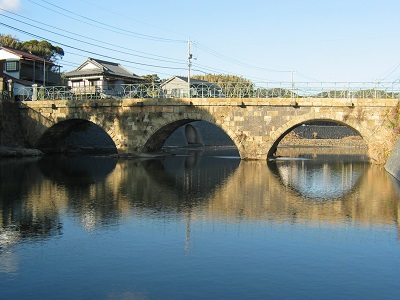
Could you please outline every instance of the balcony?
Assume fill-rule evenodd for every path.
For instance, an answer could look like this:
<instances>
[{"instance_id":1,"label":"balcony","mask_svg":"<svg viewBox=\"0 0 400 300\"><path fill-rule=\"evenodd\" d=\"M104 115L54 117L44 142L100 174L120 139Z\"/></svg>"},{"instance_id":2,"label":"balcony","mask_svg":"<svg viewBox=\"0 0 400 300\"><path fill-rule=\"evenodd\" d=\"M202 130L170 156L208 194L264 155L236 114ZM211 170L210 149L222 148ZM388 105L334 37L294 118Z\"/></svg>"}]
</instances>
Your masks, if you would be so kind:
<instances>
[{"instance_id":1,"label":"balcony","mask_svg":"<svg viewBox=\"0 0 400 300\"><path fill-rule=\"evenodd\" d=\"M20 71L20 79L35 82L43 82L43 68L24 68L23 65ZM45 81L46 85L53 84L58 84L61 82L61 78L60 74L52 71L46 70L45 75L46 76Z\"/></svg>"}]
</instances>

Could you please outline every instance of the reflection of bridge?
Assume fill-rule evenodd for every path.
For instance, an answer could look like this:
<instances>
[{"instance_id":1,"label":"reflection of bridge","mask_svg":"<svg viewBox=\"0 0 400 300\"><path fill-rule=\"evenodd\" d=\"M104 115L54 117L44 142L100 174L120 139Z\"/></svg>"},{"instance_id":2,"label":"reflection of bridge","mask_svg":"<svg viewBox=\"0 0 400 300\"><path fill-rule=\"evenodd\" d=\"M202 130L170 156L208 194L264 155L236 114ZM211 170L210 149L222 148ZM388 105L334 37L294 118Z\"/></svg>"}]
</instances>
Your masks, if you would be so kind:
<instances>
[{"instance_id":1,"label":"reflection of bridge","mask_svg":"<svg viewBox=\"0 0 400 300\"><path fill-rule=\"evenodd\" d=\"M17 168L17 172L23 174L20 185L9 184L14 178L3 172L1 179L5 182L16 199L23 200L8 203L5 196L0 204L0 230L16 224L26 225L16 234L23 233L22 229L30 231L37 231L44 235L57 235L61 231L59 218L64 211L71 210L82 218L82 223L88 230L108 224L120 224L119 219L131 216L139 217L153 211L153 217L165 218L165 214L169 214L172 219L190 216L191 220L252 221L286 223L295 222L307 222L311 224L335 224L340 225L350 221L365 226L398 225L400 208L398 183L393 180L378 166L366 164L344 164L345 168L329 171L336 174L344 180L329 181L333 178L318 177L319 183L335 184L338 191L345 185L350 187L343 194L320 201L309 198L294 187L286 186L285 178L280 175L286 166L276 165L275 170L268 168L267 163L258 161L246 162L205 159L194 165L188 164L185 157L174 157L175 172L160 161L125 160L116 162L111 159L88 157L60 161L56 167L60 172L47 172L48 164L54 162L45 156L43 164L22 164ZM77 185L74 179L75 174L84 175L86 180ZM97 173L99 167L108 169L103 173ZM362 175L353 177L361 171ZM329 192L320 194L329 196ZM294 171L290 176L296 176Z\"/></svg>"},{"instance_id":2,"label":"reflection of bridge","mask_svg":"<svg viewBox=\"0 0 400 300\"><path fill-rule=\"evenodd\" d=\"M223 129L236 145L242 159L264 159L273 154L280 140L294 128L310 121L318 121L327 120L346 125L358 132L369 147L379 151L375 153L387 153L391 151L392 130L394 117L397 112L398 99L390 98L304 98L177 98L173 99L161 98L145 98L81 100L63 100L25 101L20 103L21 122L27 141L33 146L45 147L54 144L54 138L64 138L77 121L86 120L98 125L107 132L120 152L142 151L146 152L160 150L168 136L182 125L197 120L207 121Z\"/></svg>"}]
</instances>

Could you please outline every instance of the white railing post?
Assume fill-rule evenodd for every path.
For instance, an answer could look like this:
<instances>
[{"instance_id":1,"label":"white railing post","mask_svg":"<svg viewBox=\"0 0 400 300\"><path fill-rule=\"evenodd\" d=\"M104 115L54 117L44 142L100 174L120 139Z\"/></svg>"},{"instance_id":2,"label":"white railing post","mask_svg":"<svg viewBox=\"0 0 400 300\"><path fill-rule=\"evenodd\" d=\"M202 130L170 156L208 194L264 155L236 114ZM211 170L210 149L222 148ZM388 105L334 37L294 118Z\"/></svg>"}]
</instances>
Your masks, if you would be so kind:
<instances>
[{"instance_id":1,"label":"white railing post","mask_svg":"<svg viewBox=\"0 0 400 300\"><path fill-rule=\"evenodd\" d=\"M33 84L32 87L32 101L37 101L38 99L38 84Z\"/></svg>"}]
</instances>

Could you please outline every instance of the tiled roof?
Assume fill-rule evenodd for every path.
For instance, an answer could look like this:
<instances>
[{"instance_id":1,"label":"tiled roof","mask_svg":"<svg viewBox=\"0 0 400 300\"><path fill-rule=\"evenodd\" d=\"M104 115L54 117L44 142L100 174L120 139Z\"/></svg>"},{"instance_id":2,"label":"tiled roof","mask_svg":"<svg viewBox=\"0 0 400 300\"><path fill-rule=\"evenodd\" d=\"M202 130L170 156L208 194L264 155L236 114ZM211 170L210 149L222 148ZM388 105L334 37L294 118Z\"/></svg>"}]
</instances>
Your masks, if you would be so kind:
<instances>
[{"instance_id":1,"label":"tiled roof","mask_svg":"<svg viewBox=\"0 0 400 300\"><path fill-rule=\"evenodd\" d=\"M143 78L129 71L117 63L97 59L87 58L89 59L75 70L65 73L66 77L71 77L95 75L107 75L135 79L139 80ZM99 68L89 69L82 69L86 64L91 63L97 66Z\"/></svg>"},{"instance_id":2,"label":"tiled roof","mask_svg":"<svg viewBox=\"0 0 400 300\"><path fill-rule=\"evenodd\" d=\"M7 47L1 46L0 49L2 49L8 52L18 56L22 59L30 60L40 62L44 62L44 59L31 53L20 50L15 49ZM53 64L52 62L46 61L47 64Z\"/></svg>"},{"instance_id":3,"label":"tiled roof","mask_svg":"<svg viewBox=\"0 0 400 300\"><path fill-rule=\"evenodd\" d=\"M14 83L18 83L25 86L30 87L35 83L32 81L24 80L16 78L8 74L4 74L6 73L2 74L2 77L6 79L6 80L11 79Z\"/></svg>"}]
</instances>

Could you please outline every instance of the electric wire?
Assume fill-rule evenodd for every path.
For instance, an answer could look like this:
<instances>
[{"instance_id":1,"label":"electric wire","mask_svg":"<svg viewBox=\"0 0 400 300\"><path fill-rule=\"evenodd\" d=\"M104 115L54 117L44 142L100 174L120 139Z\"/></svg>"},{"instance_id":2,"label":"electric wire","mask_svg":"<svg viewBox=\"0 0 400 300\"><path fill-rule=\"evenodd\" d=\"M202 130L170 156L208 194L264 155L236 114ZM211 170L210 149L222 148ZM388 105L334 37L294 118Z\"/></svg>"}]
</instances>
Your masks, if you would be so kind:
<instances>
[{"instance_id":1,"label":"electric wire","mask_svg":"<svg viewBox=\"0 0 400 300\"><path fill-rule=\"evenodd\" d=\"M258 67L248 64L242 62L244 61L235 60L237 59L230 58L225 55L223 55L218 52L199 43L198 42L198 47L204 51L209 53L220 58L236 64L239 65L258 70L272 72L279 72L288 73L292 71L282 70L271 69L269 68ZM51 3L50 2L45 0L40 0L43 2L58 8L62 10L78 16L85 19L89 20L98 24L109 26L116 29L125 31L126 30L113 26L111 26L102 22L77 14L71 11ZM31 2L43 7L47 9L50 9L47 7L43 6L32 0L28 0ZM179 40L174 40L177 42L185 42L187 41ZM60 12L55 11L58 13ZM82 20L77 20L80 21Z\"/></svg>"},{"instance_id":2,"label":"electric wire","mask_svg":"<svg viewBox=\"0 0 400 300\"><path fill-rule=\"evenodd\" d=\"M119 28L115 26L98 21L81 15L71 11L49 2L45 0L40 0L47 4L57 8L68 13L90 21L101 26L95 25L89 22L84 21L80 19L72 17L68 15L40 4L32 0L27 0L37 5L67 17L89 25L104 29L112 32L121 34L128 35L139 38L145 39L162 42L186 43L186 41L182 40L171 39L158 37L139 33L124 29Z\"/></svg>"},{"instance_id":3,"label":"electric wire","mask_svg":"<svg viewBox=\"0 0 400 300\"><path fill-rule=\"evenodd\" d=\"M152 58L135 54L124 52L126 51L116 50L103 46L88 42L48 30L35 25L6 16L16 21L39 29L44 30L63 37L104 49L113 51L146 59L179 64L187 64L176 59L174 61ZM239 65L258 70L273 72L287 73L292 71L269 69L270 68L257 67L229 57L203 45L196 42L195 44L200 50L213 55L219 58ZM228 74L232 72L227 72L220 69L213 68L198 64L197 63L197 68L192 70L204 73L209 72L222 72ZM126 60L120 60L122 61L144 66L168 69L183 70L187 70L184 68L178 68L165 66L137 63ZM83 52L102 56L103 57L112 58L114 57L85 50L65 44L59 43L59 44ZM56 5L49 3L48 1L42 0L44 2L66 11L72 14L78 15L80 17L90 20L99 24L109 25L83 16L64 9ZM99 40L94 39L67 31L64 31L93 41L100 42ZM41 37L17 28L19 31L32 36L32 35L44 39ZM28 0L31 2L47 9L53 10L47 7L41 5L34 1ZM47 24L28 18L26 19L48 26ZM16 28L9 25L0 22L1 25L11 28ZM250 77L255 79L265 81L265 78L261 79L262 78ZM103 44L113 45L109 43L101 41ZM112 26L111 27L121 30L122 29ZM62 29L52 26L54 28L60 30ZM92 24L85 22L84 23L94 26ZM238 75L242 77L247 77L249 76ZM83 22L75 18L72 18L81 22ZM0 8L1 10L6 11L6 10ZM176 40L182 42L184 41ZM157 55L149 54L155 56ZM20 16L13 13L15 15Z\"/></svg>"},{"instance_id":4,"label":"electric wire","mask_svg":"<svg viewBox=\"0 0 400 300\"><path fill-rule=\"evenodd\" d=\"M181 36L183 35L179 33L179 34L170 30L166 30L168 29L164 27L155 26L151 23L145 22L144 21L135 19L127 15L124 15L114 10L100 6L96 3L90 2L91 1L80 0L80 2L83 2L90 5L91 7L95 7L99 9L103 10L110 14L111 13L116 15L133 21L137 23L141 23L147 25L145 26L150 26L158 29L158 30L162 29L161 30L169 32L177 35ZM187 41L187 39L189 38L185 37L185 41Z\"/></svg>"},{"instance_id":5,"label":"electric wire","mask_svg":"<svg viewBox=\"0 0 400 300\"><path fill-rule=\"evenodd\" d=\"M117 60L142 66L152 67L166 69L185 70L185 68L175 67L164 66L148 64L129 61L130 60L121 59L117 59L114 57L107 55L102 54L87 50L81 49L77 47L73 46L63 43L61 43L51 39L47 39L43 37L26 31L9 25L2 22L0 22L0 25L4 26L11 29L33 37L48 41L66 47L83 52L96 55L102 57L104 57L108 59Z\"/></svg>"},{"instance_id":6,"label":"electric wire","mask_svg":"<svg viewBox=\"0 0 400 300\"><path fill-rule=\"evenodd\" d=\"M384 78L376 80L379 82L382 82L386 80L400 67L400 63L396 65L391 72L387 73L389 74L384 77ZM400 77L396 76L397 77L394 81L393 79L393 83L399 80ZM379 77L383 76L384 75L380 75ZM384 72L386 73L389 71Z\"/></svg>"},{"instance_id":7,"label":"electric wire","mask_svg":"<svg viewBox=\"0 0 400 300\"><path fill-rule=\"evenodd\" d=\"M36 23L65 32L87 39L105 44L107 45L114 46L114 44L103 41L86 36L73 32L64 29L35 20L4 9L0 8L3 11L21 18L23 18ZM142 54L144 54L165 59L166 61L171 60L170 62L176 61L177 62L182 63L186 63L184 60L167 57L163 56L140 51L119 45L117 47L123 49ZM152 58L147 58L150 59L154 59Z\"/></svg>"},{"instance_id":8,"label":"electric wire","mask_svg":"<svg viewBox=\"0 0 400 300\"><path fill-rule=\"evenodd\" d=\"M200 43L196 42L197 47L201 50L214 56L224 60L227 61L246 67L257 70L271 72L285 73L289 73L292 71L286 70L280 70L267 68L255 66L250 64L244 63L243 62L220 53Z\"/></svg>"},{"instance_id":9,"label":"electric wire","mask_svg":"<svg viewBox=\"0 0 400 300\"><path fill-rule=\"evenodd\" d=\"M30 24L26 22L10 17L11 16L1 15L3 16L13 20L35 28L61 36L75 41L84 43L88 45L94 46L99 48L116 52L123 54L129 55L133 56L147 59L154 60L171 63L180 64L182 65L186 63L180 62L181 63L176 62L172 62L168 60L152 58L123 51L114 49L89 42L78 39L64 35L65 34L58 33L51 30L45 29L35 25Z\"/></svg>"},{"instance_id":10,"label":"electric wire","mask_svg":"<svg viewBox=\"0 0 400 300\"><path fill-rule=\"evenodd\" d=\"M126 66L129 67L133 67L136 69L134 70L139 70L148 72L152 73L155 71L153 70L152 70L136 66L137 65L133 66L131 62L126 62ZM167 73L157 70L157 74L164 75L168 75L166 76L171 77L177 74ZM80 57L87 58L87 56L80 54L72 52L68 52L68 54ZM78 67L82 64L80 63L76 63L78 64L74 64Z\"/></svg>"}]
</instances>

